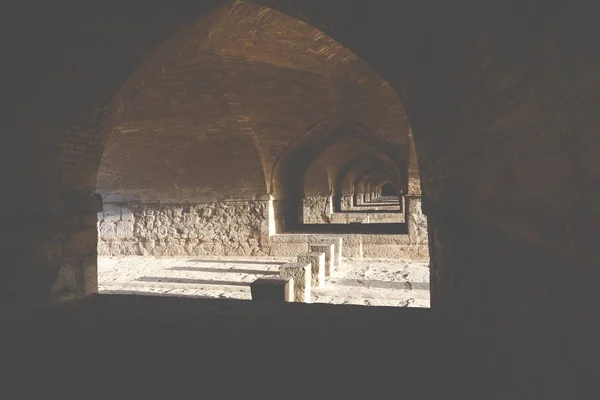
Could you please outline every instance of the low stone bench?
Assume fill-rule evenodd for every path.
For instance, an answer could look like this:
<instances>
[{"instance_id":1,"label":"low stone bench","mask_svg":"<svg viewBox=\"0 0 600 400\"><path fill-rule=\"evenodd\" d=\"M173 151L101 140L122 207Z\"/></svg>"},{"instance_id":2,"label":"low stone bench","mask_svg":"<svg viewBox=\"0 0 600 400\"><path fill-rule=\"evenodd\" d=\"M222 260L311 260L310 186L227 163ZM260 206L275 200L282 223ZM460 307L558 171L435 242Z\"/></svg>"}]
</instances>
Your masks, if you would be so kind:
<instances>
[{"instance_id":1,"label":"low stone bench","mask_svg":"<svg viewBox=\"0 0 600 400\"><path fill-rule=\"evenodd\" d=\"M326 244L310 245L310 252L325 253L325 269L324 267L325 276L330 276L333 271L334 267L334 261L336 252L335 251L335 246L332 242L331 244Z\"/></svg>"},{"instance_id":2,"label":"low stone bench","mask_svg":"<svg viewBox=\"0 0 600 400\"><path fill-rule=\"evenodd\" d=\"M294 301L299 302L304 302L309 303L311 299L311 294L312 266L308 263L285 263L280 268L280 277L293 278L294 282Z\"/></svg>"},{"instance_id":3,"label":"low stone bench","mask_svg":"<svg viewBox=\"0 0 600 400\"><path fill-rule=\"evenodd\" d=\"M292 277L274 277L272 278L260 278L251 283L251 294L252 300L260 301L281 302L294 302L294 281Z\"/></svg>"},{"instance_id":4,"label":"low stone bench","mask_svg":"<svg viewBox=\"0 0 600 400\"><path fill-rule=\"evenodd\" d=\"M311 275L312 277L311 282L312 286L317 287L323 287L325 282L325 252L309 252L307 253L303 253L297 256L298 263L305 264L311 264Z\"/></svg>"}]
</instances>

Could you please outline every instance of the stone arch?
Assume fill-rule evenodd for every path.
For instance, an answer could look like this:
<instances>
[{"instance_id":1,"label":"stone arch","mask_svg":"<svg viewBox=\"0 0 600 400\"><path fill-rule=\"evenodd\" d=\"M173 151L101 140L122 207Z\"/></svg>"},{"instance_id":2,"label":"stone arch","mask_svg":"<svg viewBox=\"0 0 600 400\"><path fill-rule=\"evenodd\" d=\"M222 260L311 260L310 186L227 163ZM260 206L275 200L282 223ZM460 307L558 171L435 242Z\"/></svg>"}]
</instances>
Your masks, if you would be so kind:
<instances>
[{"instance_id":1,"label":"stone arch","mask_svg":"<svg viewBox=\"0 0 600 400\"><path fill-rule=\"evenodd\" d=\"M338 59L337 64L332 64L331 72L339 70L342 64L357 64L357 56L320 30L320 24L315 25L306 19L298 4L282 4L259 1L235 1L223 0L195 9L189 16L194 21L186 24L178 31L158 46L154 50L127 79L108 105L104 107L103 116L100 155L107 142L120 129L115 127L131 102L149 83L164 74L176 64L192 60L205 51L214 30L222 30L234 25L227 22L228 18L244 12L250 13L253 17L266 19L283 18L289 23L304 27L305 31L310 33L319 44L327 47L328 59ZM400 111L402 122L401 132L397 135L393 131L391 137L406 137L409 129L402 105L396 97L397 107ZM269 174L269 160L263 156L262 161L268 191L273 194L273 173ZM386 148L392 153L396 151L405 154L407 149L387 141ZM326 117L323 121L315 124L307 132L318 129L323 124L331 124L336 117ZM386 82L382 90L395 97L395 93ZM369 70L369 74L378 76L376 71L363 62L361 65ZM362 124L358 121L346 121L357 127ZM294 146L294 142L304 136L305 132L287 146ZM372 133L385 141L379 132ZM285 150L276 157L275 165ZM97 160L97 167L100 163L100 156ZM341 57L335 53L345 53ZM389 127L385 127L385 131L389 131ZM257 141L256 146L260 146Z\"/></svg>"},{"instance_id":2,"label":"stone arch","mask_svg":"<svg viewBox=\"0 0 600 400\"><path fill-rule=\"evenodd\" d=\"M549 331L564 335L581 356L593 348L593 335L579 341L577 332L590 332L587 315L596 315L592 308L594 273L596 254L592 232L598 220L596 209L598 195L594 188L597 155L595 111L592 106L598 92L597 59L593 42L598 30L592 10L577 6L529 2L525 8L515 7L516 2L499 2L490 11L477 7L471 17L461 15L460 7L441 2L436 14L423 4L408 7L398 3L356 2L369 18L357 25L320 1L309 3L320 12L306 14L312 22L369 61L403 97L414 129L427 211L431 217L432 269L435 280L433 302L446 313L459 313L471 319L486 318L522 328L531 338L514 333L507 338L513 352L534 353L545 346L532 346ZM60 66L41 63L45 77L42 88L21 104L34 111L46 96L55 102L43 108L37 121L24 111L11 131L14 146L6 146L7 159L27 166L22 182L9 177L15 169L4 168L7 180L20 189L5 209L25 213L25 230L45 233L43 239L8 243L28 272L68 270L73 262L70 253L38 251L41 256L29 257L32 248L46 249L74 233L63 212L77 222L89 205L97 154L87 148L89 139L97 135L96 123L110 97L109 83L121 86L123 71L95 75L94 57L74 49L72 58L58 58ZM48 70L65 65L82 66L80 88L66 94L58 91ZM188 8L168 6L182 16L173 23L177 28L200 14L198 2L186 2ZM135 68L146 53L133 51L114 70ZM167 28L151 40L137 40L148 49L172 34ZM79 29L65 29L72 37L89 32L83 12ZM58 40L43 44L49 49L63 50ZM574 270L569 276L559 273L566 263ZM511 365L520 365L521 356L515 356ZM17 152L12 149L26 150L32 142L37 149ZM518 281L504 278L512 274L522 277ZM104 51L99 50L98 58L110 59ZM51 285L58 279L52 272L48 279ZM300 11L307 2L294 2ZM474 257L473 248L486 249ZM546 360L541 349L537 359ZM511 191L501 191L511 182ZM293 3L273 1L273 5ZM157 31L153 20L148 26Z\"/></svg>"},{"instance_id":3,"label":"stone arch","mask_svg":"<svg viewBox=\"0 0 600 400\"><path fill-rule=\"evenodd\" d=\"M402 181L394 172L380 166L373 167L371 166L364 166L363 168L357 171L357 175L353 183L355 194L359 191L357 189L362 186L364 188L366 184L369 184L368 180L375 174L380 174L380 176L384 176L386 179L396 183L399 187Z\"/></svg>"},{"instance_id":4,"label":"stone arch","mask_svg":"<svg viewBox=\"0 0 600 400\"><path fill-rule=\"evenodd\" d=\"M388 157L392 160L402 160L402 154L400 150L393 151L393 147L387 146L385 141L372 134L364 127L351 121L340 118L332 118L317 124L291 144L280 155L273 166L271 184L271 194L275 202L275 220L280 221L279 229L292 229L302 221L302 213L303 181L306 170L323 150L333 144L342 137L358 138L381 150Z\"/></svg>"},{"instance_id":5,"label":"stone arch","mask_svg":"<svg viewBox=\"0 0 600 400\"><path fill-rule=\"evenodd\" d=\"M372 154L359 154L345 163L337 170L332 178L331 185L332 193L333 193L340 188L338 187L346 176L355 169L360 167L365 164L369 164L384 167L394 175L400 183L404 170L397 163L391 162L387 159L383 159Z\"/></svg>"},{"instance_id":6,"label":"stone arch","mask_svg":"<svg viewBox=\"0 0 600 400\"><path fill-rule=\"evenodd\" d=\"M376 72L347 49L308 23L284 15L270 8L244 1L224 2L207 8L195 15L196 20L188 24L155 49L142 65L137 69L121 87L110 105L105 108L105 121L103 128L102 144L105 145L110 138L128 128L118 125L134 99L152 82L167 74L179 64L195 60L199 54L210 51L214 32L221 32L231 26L243 25L226 23L237 14L246 12L259 19L267 21L278 18L301 29L319 43L320 49L327 49L327 59L332 61L329 72L331 76L343 70L342 66L348 65L357 71L351 74L359 73L368 75L370 79L381 79ZM392 159L398 159L400 154L406 159L407 145L398 145L396 138L406 138L408 127L402 106L389 85L382 80L379 90L393 105L386 105L385 112L389 113L393 110L393 115L398 122L398 127L388 123L369 133L381 143L385 151L392 155ZM314 125L291 142L286 144L288 148L293 147L309 134L336 124L351 126L353 130L367 131L364 122L373 123L356 112L357 120L352 121L342 109L338 116L328 117ZM267 192L276 197L281 193L276 187L277 180L272 172L269 177L270 152L276 157L272 171L276 171L281 158L287 151L269 150L256 137L254 143L260 159L267 186ZM347 86L348 78L343 76L338 79L331 79L336 90L345 95L337 97L344 99L340 108L356 108L347 100L356 95L352 91L363 88ZM236 37L242 35L236 29L232 29ZM249 168L246 170L255 170L258 168ZM366 106L362 103L359 108ZM366 111L365 115L372 114Z\"/></svg>"},{"instance_id":7,"label":"stone arch","mask_svg":"<svg viewBox=\"0 0 600 400\"><path fill-rule=\"evenodd\" d=\"M352 204L357 204L356 198L357 192L356 190L357 184L366 174L365 168L370 170L375 169L385 169L388 174L400 184L402 174L399 169L397 164L385 159L380 158L373 155L359 155L350 160L337 170L332 180L332 190L334 205L337 211L341 211L342 191L342 185L344 180L350 173L354 172L358 174L359 178L351 183L351 187L353 198Z\"/></svg>"},{"instance_id":8,"label":"stone arch","mask_svg":"<svg viewBox=\"0 0 600 400\"><path fill-rule=\"evenodd\" d=\"M390 171L377 166L376 168L369 168L362 171L354 181L354 188L355 193L359 193L367 197L371 200L374 195L376 194L378 186L384 181L396 182L395 185L396 187L400 186L400 182ZM401 207L401 201L399 197L399 204Z\"/></svg>"},{"instance_id":9,"label":"stone arch","mask_svg":"<svg viewBox=\"0 0 600 400\"><path fill-rule=\"evenodd\" d=\"M278 155L271 169L270 192L274 197L286 192L278 186L283 183L282 174L293 158L300 158L305 155L310 155L303 164L309 165L326 147L331 145L340 138L356 138L362 140L379 149L392 160L396 159L400 166L402 163L403 155L400 149L395 150L390 148L385 140L376 136L365 127L353 121L339 117L331 117L313 126L293 142L288 145L287 148ZM321 150L313 151L314 147Z\"/></svg>"},{"instance_id":10,"label":"stone arch","mask_svg":"<svg viewBox=\"0 0 600 400\"><path fill-rule=\"evenodd\" d=\"M378 184L377 189L381 196L398 196L399 194L397 187L392 183L388 181L383 181Z\"/></svg>"},{"instance_id":11,"label":"stone arch","mask_svg":"<svg viewBox=\"0 0 600 400\"><path fill-rule=\"evenodd\" d=\"M239 1L231 3L226 2L214 8L206 9L199 18L184 27L155 49L142 65L123 84L110 105L106 107L103 129L102 144L105 148L109 140L117 135L127 135L128 127L122 125L122 119L136 98L155 81L166 75L180 64L192 62L198 58L199 54L210 52L214 34L237 24L224 23L237 14L248 13L257 18L267 20L280 18L304 31L308 36L312 35L321 48L327 47L327 59L332 61L329 72L332 74L342 70L341 66L348 65L369 75L377 75L375 71L362 62L351 52L309 24L284 16L277 11L249 2ZM337 137L345 136L341 130L345 127L357 133L357 137L373 137L382 149L390 154L393 160L406 152L406 146L391 142L385 138L403 138L406 134L406 123L401 121L399 135L388 124L384 130L370 131L364 126L359 117L355 122L342 112L317 123L286 145L288 149L297 145L321 130L327 130L335 126L339 129ZM277 180L272 172L269 180L269 153L256 137L254 143L265 177L267 192L277 197L279 192L276 187ZM277 166L287 149L282 151L272 150L275 159L272 171L277 171ZM335 90L347 92L344 82L345 78L335 80ZM380 90L389 97L389 93L395 94L386 83ZM401 104L395 99L396 103L390 108L399 109L403 117L398 120L405 120ZM352 106L346 100L353 96L343 96L345 101L340 108ZM254 166L259 164L258 159L251 167L240 170L251 171L258 170ZM112 186L122 186L122 183L114 182ZM242 35L236 30L232 29L236 36ZM106 176L105 171L101 167L101 175ZM210 194L208 198L218 198L218 196ZM299 193L298 189L290 193ZM385 110L389 112L390 106ZM123 150L122 146L116 148ZM333 141L333 137L327 140Z\"/></svg>"}]
</instances>

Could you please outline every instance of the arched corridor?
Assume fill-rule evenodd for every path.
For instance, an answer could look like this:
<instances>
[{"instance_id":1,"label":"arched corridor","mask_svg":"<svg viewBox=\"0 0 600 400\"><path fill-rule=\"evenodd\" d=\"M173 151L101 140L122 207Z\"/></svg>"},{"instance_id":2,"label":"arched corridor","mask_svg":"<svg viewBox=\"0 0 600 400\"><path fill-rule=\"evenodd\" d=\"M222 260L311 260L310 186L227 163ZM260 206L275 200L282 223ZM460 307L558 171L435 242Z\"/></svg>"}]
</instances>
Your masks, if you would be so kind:
<instances>
[{"instance_id":1,"label":"arched corridor","mask_svg":"<svg viewBox=\"0 0 600 400\"><path fill-rule=\"evenodd\" d=\"M380 195L383 197L396 197L398 196L398 192L397 188L391 183L387 182L381 186L380 191Z\"/></svg>"},{"instance_id":2,"label":"arched corridor","mask_svg":"<svg viewBox=\"0 0 600 400\"><path fill-rule=\"evenodd\" d=\"M197 21L194 29L205 35L195 52L170 61L159 75L147 81L106 129L109 133L98 172L97 191L105 200L98 226L99 282L101 293L118 293L139 288L147 293L187 293L181 282L198 295L250 299L250 282L263 274L210 274L203 270L186 270L186 275L167 268L134 273L135 265L159 265L158 257L188 257L190 262L200 259L234 265L237 256L243 268L253 258L259 266L278 256L282 263L307 251L330 234L343 234L345 266L339 266L337 283L351 276L377 275L377 257L388 263L390 287L404 288L400 274L412 260L409 269L419 270L428 264L426 229L417 236L407 227L403 195L380 204L380 183L391 181L407 193L409 150L414 149L404 108L390 85L359 57L317 29L272 9L243 2L224 6ZM408 304L409 298L374 288L371 293L330 301L346 303L354 298L377 298L359 304ZM428 284L419 290L420 306L428 307ZM176 49L185 48L187 42L174 38L169 45ZM428 274L418 273L422 283L429 280ZM426 226L425 216L418 211L417 215ZM236 36L253 46L241 45ZM313 301L330 297L313 295ZM285 45L294 41L293 52ZM131 256L146 257L142 263ZM282 23L288 27L283 33L279 28ZM376 296L391 297L390 303ZM352 202L360 195L361 203Z\"/></svg>"},{"instance_id":3,"label":"arched corridor","mask_svg":"<svg viewBox=\"0 0 600 400\"><path fill-rule=\"evenodd\" d=\"M406 388L416 395L442 388L445 396L480 385L471 398L590 398L580 390L587 385L597 392L600 320L597 230L600 170L597 103L600 94L597 7L595 2L485 1L382 2L358 0L134 0L113 5L105 2L13 2L3 15L3 69L0 99L0 153L2 257L1 304L12 313L41 316L35 329L13 323L24 332L64 332L47 346L62 353L48 358L27 350L43 337L5 341L33 361L61 359L69 351L89 357L70 366L94 365L89 344L109 342L94 328L109 327L117 347L124 345L115 333L139 323L148 333L165 321L181 318L172 333L182 333L195 320L197 331L211 328L210 346L234 360L233 342L240 339L254 360L266 358L264 348L287 349L273 365L297 377L281 366L315 366L315 356L337 349L321 373L346 371L340 382L360 382L351 388L329 385L332 393L354 395L355 386ZM295 258L307 252L330 255L341 237L347 262L384 255L389 259L429 260L430 309L337 306L299 303L274 306L258 302L98 294L98 260L104 257L237 257L241 259ZM384 181L395 185L399 199L392 204L380 201ZM57 382L70 382L68 372L51 365L44 373L63 373ZM358 273L350 277L329 276L329 283L363 280ZM420 376L402 361L418 359ZM124 358L124 350L115 356L112 366ZM326 235L328 244L310 242ZM316 341L301 347L306 336Z\"/></svg>"}]
</instances>

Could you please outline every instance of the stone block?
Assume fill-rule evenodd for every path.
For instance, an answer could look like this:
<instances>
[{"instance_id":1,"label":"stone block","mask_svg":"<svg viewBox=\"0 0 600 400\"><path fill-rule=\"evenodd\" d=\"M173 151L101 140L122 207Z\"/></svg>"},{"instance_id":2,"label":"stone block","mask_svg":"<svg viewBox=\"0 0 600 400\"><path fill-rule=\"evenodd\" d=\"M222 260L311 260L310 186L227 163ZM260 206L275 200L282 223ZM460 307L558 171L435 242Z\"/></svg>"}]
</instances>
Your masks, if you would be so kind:
<instances>
[{"instance_id":1,"label":"stone block","mask_svg":"<svg viewBox=\"0 0 600 400\"><path fill-rule=\"evenodd\" d=\"M297 258L297 262L303 264L311 264L311 285L315 287L323 287L325 282L325 253L321 252L310 252L300 254Z\"/></svg>"},{"instance_id":2,"label":"stone block","mask_svg":"<svg viewBox=\"0 0 600 400\"><path fill-rule=\"evenodd\" d=\"M310 247L310 252L316 252L325 254L325 276L330 276L333 271L334 267L335 249L335 245L332 243L328 244L324 244L312 245Z\"/></svg>"},{"instance_id":3,"label":"stone block","mask_svg":"<svg viewBox=\"0 0 600 400\"><path fill-rule=\"evenodd\" d=\"M106 241L110 241L116 239L116 227L114 223L110 223L104 222L100 224L99 229L99 235L102 240Z\"/></svg>"},{"instance_id":4,"label":"stone block","mask_svg":"<svg viewBox=\"0 0 600 400\"><path fill-rule=\"evenodd\" d=\"M83 295L85 296L95 294L98 292L98 281L97 256L95 255L93 256L84 258L83 263Z\"/></svg>"},{"instance_id":5,"label":"stone block","mask_svg":"<svg viewBox=\"0 0 600 400\"><path fill-rule=\"evenodd\" d=\"M122 239L130 239L134 237L134 223L129 221L120 221L116 223L116 234L117 238Z\"/></svg>"},{"instance_id":6,"label":"stone block","mask_svg":"<svg viewBox=\"0 0 600 400\"><path fill-rule=\"evenodd\" d=\"M294 302L294 279L291 277L277 277L275 278L260 278L251 283L251 294L252 300L257 301L284 302Z\"/></svg>"},{"instance_id":7,"label":"stone block","mask_svg":"<svg viewBox=\"0 0 600 400\"><path fill-rule=\"evenodd\" d=\"M104 221L109 222L115 222L120 220L121 218L121 207L118 205L107 203L104 206L103 213L103 217Z\"/></svg>"},{"instance_id":8,"label":"stone block","mask_svg":"<svg viewBox=\"0 0 600 400\"><path fill-rule=\"evenodd\" d=\"M307 252L309 249L307 243L279 243L269 242L269 255L277 257L293 257L300 253Z\"/></svg>"},{"instance_id":9,"label":"stone block","mask_svg":"<svg viewBox=\"0 0 600 400\"><path fill-rule=\"evenodd\" d=\"M311 296L311 282L312 268L311 264L305 263L285 263L280 268L280 276L285 277L290 277L294 279L294 301L299 302L310 302Z\"/></svg>"},{"instance_id":10,"label":"stone block","mask_svg":"<svg viewBox=\"0 0 600 400\"><path fill-rule=\"evenodd\" d=\"M343 257L343 238L341 237L335 239L337 254L337 266L341 266L342 265Z\"/></svg>"},{"instance_id":11,"label":"stone block","mask_svg":"<svg viewBox=\"0 0 600 400\"><path fill-rule=\"evenodd\" d=\"M316 244L328 244L333 243L335 248L333 259L333 266L339 266L342 264L343 242L343 237L328 237L327 239L323 239L319 240Z\"/></svg>"}]
</instances>

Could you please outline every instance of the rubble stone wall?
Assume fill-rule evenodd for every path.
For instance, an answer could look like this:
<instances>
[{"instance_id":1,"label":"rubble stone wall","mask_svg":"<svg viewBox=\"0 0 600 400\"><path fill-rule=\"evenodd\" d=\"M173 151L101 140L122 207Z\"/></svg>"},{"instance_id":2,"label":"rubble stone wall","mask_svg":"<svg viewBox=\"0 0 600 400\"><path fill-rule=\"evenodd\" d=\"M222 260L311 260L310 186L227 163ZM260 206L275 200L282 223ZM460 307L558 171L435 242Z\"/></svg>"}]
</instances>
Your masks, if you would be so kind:
<instances>
[{"instance_id":1,"label":"rubble stone wall","mask_svg":"<svg viewBox=\"0 0 600 400\"><path fill-rule=\"evenodd\" d=\"M327 196L311 196L309 197L305 197L303 203L303 222L306 224L327 224L331 223L331 206L330 204L331 198Z\"/></svg>"},{"instance_id":2,"label":"rubble stone wall","mask_svg":"<svg viewBox=\"0 0 600 400\"><path fill-rule=\"evenodd\" d=\"M184 205L172 204L121 204L109 203L104 205L103 212L98 214L98 255L106 255L184 256L191 255L234 255L245 256L264 255L264 247L268 246L268 201L229 201L203 204Z\"/></svg>"}]
</instances>

